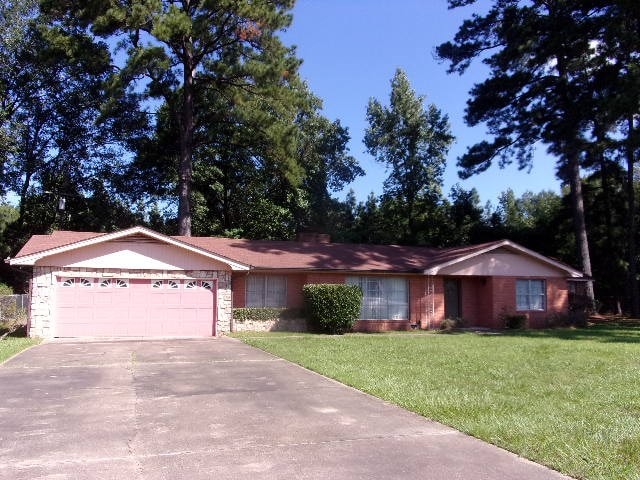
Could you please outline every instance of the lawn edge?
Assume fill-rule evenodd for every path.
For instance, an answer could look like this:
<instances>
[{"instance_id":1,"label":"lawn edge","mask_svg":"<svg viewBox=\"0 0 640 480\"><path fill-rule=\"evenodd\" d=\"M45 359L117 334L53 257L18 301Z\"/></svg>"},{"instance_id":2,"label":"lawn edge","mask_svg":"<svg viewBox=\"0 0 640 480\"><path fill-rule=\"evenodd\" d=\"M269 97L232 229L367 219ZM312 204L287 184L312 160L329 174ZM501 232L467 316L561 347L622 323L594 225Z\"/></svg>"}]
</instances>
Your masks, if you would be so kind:
<instances>
[{"instance_id":1,"label":"lawn edge","mask_svg":"<svg viewBox=\"0 0 640 480\"><path fill-rule=\"evenodd\" d=\"M427 421L441 425L451 429L462 435L466 436L493 446L502 450L524 461L538 465L562 475L569 480L579 480L579 477L574 477L547 464L533 460L505 447L476 436L470 433L461 430L449 424L426 416L420 413L410 409L393 401L382 398L347 383L344 383L337 379L323 374L291 360L281 357L258 346L249 344L241 338L233 337L229 337L244 344L257 349L273 357L281 360L340 385L348 388L362 395L373 398L417 416ZM249 338L259 338L263 339L269 337L246 337ZM292 338L286 336L276 338Z\"/></svg>"}]
</instances>

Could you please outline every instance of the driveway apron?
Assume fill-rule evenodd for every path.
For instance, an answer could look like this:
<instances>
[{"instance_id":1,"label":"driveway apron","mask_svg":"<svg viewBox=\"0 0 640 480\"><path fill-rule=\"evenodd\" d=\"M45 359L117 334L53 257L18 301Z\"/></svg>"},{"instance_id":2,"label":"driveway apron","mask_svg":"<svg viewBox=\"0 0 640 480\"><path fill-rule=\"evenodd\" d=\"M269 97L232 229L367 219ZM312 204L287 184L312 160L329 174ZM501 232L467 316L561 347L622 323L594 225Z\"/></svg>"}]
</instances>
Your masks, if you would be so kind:
<instances>
[{"instance_id":1,"label":"driveway apron","mask_svg":"<svg viewBox=\"0 0 640 480\"><path fill-rule=\"evenodd\" d=\"M48 342L26 351L0 367L0 479L298 479L540 479L569 478L515 455L323 377L230 338L211 339L79 342Z\"/></svg>"}]
</instances>

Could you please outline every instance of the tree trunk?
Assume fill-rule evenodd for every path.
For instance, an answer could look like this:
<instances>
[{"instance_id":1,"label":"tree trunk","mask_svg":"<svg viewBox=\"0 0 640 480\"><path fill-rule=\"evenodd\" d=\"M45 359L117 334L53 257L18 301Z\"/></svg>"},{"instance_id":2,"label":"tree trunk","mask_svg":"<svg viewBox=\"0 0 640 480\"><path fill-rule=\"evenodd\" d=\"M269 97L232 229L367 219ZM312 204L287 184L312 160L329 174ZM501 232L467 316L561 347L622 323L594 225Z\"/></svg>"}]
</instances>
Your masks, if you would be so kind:
<instances>
[{"instance_id":1,"label":"tree trunk","mask_svg":"<svg viewBox=\"0 0 640 480\"><path fill-rule=\"evenodd\" d=\"M575 152L568 157L569 177L576 242L580 254L583 272L588 279L586 284L587 308L591 311L595 311L595 301L589 248L585 218L580 172L579 157Z\"/></svg>"},{"instance_id":2,"label":"tree trunk","mask_svg":"<svg viewBox=\"0 0 640 480\"><path fill-rule=\"evenodd\" d=\"M180 148L178 194L178 235L191 236L192 213L191 200L193 166L192 162L194 130L195 126L194 111L194 80L195 70L192 47L192 38L187 38L183 48L183 98L180 131Z\"/></svg>"},{"instance_id":3,"label":"tree trunk","mask_svg":"<svg viewBox=\"0 0 640 480\"><path fill-rule=\"evenodd\" d=\"M637 261L636 232L637 234L634 176L634 165L635 163L634 146L635 129L633 117L628 118L628 132L626 157L627 163L627 209L628 223L627 227L628 267L628 278L630 305L630 314L635 317L640 314L640 293L637 275L638 266Z\"/></svg>"}]
</instances>

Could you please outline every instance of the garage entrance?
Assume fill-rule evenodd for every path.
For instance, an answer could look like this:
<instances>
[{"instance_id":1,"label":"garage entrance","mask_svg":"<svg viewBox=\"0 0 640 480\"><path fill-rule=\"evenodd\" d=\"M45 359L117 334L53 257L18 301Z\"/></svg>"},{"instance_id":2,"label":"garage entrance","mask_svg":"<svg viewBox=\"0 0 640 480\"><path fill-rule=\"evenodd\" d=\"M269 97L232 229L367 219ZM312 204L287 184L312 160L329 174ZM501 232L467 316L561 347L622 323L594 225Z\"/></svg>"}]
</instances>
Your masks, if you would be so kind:
<instances>
[{"instance_id":1,"label":"garage entrance","mask_svg":"<svg viewBox=\"0 0 640 480\"><path fill-rule=\"evenodd\" d=\"M119 336L150 337L173 336L215 336L216 303L217 279L170 279L166 280L123 278L58 277L56 286L55 337L76 337L89 336L98 337Z\"/></svg>"}]
</instances>

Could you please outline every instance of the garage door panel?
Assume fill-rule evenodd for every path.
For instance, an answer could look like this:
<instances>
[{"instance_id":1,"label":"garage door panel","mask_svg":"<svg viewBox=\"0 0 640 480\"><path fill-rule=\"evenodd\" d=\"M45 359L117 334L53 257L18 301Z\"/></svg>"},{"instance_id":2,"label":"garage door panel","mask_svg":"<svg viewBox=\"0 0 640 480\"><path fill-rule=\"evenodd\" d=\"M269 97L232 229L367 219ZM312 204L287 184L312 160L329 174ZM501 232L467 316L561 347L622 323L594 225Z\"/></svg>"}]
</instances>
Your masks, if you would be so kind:
<instances>
[{"instance_id":1,"label":"garage door panel","mask_svg":"<svg viewBox=\"0 0 640 480\"><path fill-rule=\"evenodd\" d=\"M215 292L202 287L202 281L190 280L157 281L146 279L109 279L75 280L71 282L61 277L58 281L56 293L56 335L64 337L87 336L212 336L215 316ZM208 285L215 287L215 280L207 280Z\"/></svg>"}]
</instances>

